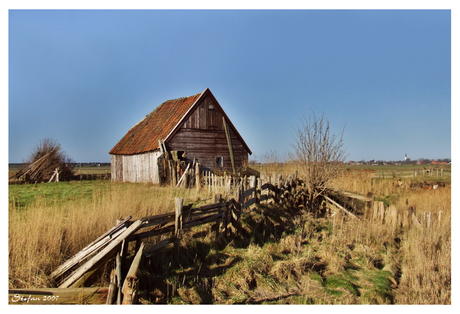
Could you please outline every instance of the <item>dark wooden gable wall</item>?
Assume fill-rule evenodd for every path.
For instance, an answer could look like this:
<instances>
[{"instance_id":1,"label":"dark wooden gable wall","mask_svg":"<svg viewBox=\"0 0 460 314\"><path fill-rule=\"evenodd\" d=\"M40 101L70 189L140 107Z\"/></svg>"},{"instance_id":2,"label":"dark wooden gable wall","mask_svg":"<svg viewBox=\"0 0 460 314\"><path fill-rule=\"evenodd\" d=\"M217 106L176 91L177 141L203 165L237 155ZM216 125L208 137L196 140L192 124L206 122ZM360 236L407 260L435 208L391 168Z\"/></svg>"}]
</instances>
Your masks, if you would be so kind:
<instances>
[{"instance_id":1,"label":"dark wooden gable wall","mask_svg":"<svg viewBox=\"0 0 460 314\"><path fill-rule=\"evenodd\" d=\"M211 170L215 168L216 158L223 158L223 167L228 170L232 171L231 161L226 136L224 129L221 109L215 102L214 97L206 96L189 115L179 129L168 142L169 149L173 151L186 151L185 157L189 160L197 159L203 167ZM236 168L247 165L248 159L248 153L233 130L231 130L233 148Z\"/></svg>"}]
</instances>

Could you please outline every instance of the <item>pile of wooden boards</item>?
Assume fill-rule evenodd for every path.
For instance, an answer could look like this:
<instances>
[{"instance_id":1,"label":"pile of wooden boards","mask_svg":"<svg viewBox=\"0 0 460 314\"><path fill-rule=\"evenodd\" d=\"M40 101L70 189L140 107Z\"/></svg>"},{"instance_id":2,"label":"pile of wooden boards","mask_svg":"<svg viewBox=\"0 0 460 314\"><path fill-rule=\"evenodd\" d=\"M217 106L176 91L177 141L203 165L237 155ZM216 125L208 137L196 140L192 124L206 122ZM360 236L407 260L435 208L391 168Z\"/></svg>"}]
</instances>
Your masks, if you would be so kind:
<instances>
[{"instance_id":1,"label":"pile of wooden boards","mask_svg":"<svg viewBox=\"0 0 460 314\"><path fill-rule=\"evenodd\" d=\"M58 174L58 170L52 165L53 161L53 156L58 149L59 149L60 145L59 145L54 149L45 155L29 165L18 171L17 173L10 177L10 179L24 180L30 182L36 182L42 180L46 177L46 179L51 178L50 181ZM50 167L53 169L50 172Z\"/></svg>"},{"instance_id":2,"label":"pile of wooden boards","mask_svg":"<svg viewBox=\"0 0 460 314\"><path fill-rule=\"evenodd\" d=\"M125 240L139 229L144 222L143 220L130 221L131 216L129 216L83 249L78 253L61 265L50 275L51 279L56 280L63 278L58 288L75 288L83 286L86 280L112 257L116 254L116 259L117 267L111 275L111 284L108 291L107 302L111 302L121 304L132 304L136 296L132 294L136 289L130 289L132 285L130 274L136 273L142 255L143 245L139 249L124 282L121 273L122 262L126 259L128 241ZM70 274L65 277L69 272Z\"/></svg>"}]
</instances>

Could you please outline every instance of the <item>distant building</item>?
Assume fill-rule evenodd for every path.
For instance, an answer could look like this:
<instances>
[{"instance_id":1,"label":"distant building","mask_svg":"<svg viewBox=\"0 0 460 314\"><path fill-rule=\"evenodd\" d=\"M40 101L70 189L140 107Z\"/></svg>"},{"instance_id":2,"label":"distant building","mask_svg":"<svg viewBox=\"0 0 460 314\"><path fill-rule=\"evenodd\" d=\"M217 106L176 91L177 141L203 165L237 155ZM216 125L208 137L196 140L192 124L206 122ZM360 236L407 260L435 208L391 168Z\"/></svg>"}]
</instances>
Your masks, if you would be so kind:
<instances>
[{"instance_id":1,"label":"distant building","mask_svg":"<svg viewBox=\"0 0 460 314\"><path fill-rule=\"evenodd\" d=\"M445 162L438 162L433 160L430 164L433 165L446 165L449 163Z\"/></svg>"}]
</instances>

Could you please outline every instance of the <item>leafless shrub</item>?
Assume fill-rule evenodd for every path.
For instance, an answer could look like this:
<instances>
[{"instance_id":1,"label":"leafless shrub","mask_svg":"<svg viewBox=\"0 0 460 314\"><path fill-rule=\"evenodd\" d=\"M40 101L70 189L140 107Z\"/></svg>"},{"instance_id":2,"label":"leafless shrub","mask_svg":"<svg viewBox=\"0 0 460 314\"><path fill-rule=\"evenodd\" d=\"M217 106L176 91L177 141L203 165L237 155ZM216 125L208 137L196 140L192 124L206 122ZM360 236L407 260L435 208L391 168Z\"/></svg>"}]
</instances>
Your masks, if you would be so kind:
<instances>
[{"instance_id":1,"label":"leafless shrub","mask_svg":"<svg viewBox=\"0 0 460 314\"><path fill-rule=\"evenodd\" d=\"M345 126L340 133L336 135L331 133L329 123L324 114L318 119L314 113L307 119L305 116L301 119L302 125L295 128L294 140L291 144L293 151L290 155L291 159L297 162L306 185L306 188L310 196L309 205L313 208L319 205L317 201L318 197L324 193L329 186L331 180L337 177L344 161L347 156L344 148L343 137Z\"/></svg>"}]
</instances>

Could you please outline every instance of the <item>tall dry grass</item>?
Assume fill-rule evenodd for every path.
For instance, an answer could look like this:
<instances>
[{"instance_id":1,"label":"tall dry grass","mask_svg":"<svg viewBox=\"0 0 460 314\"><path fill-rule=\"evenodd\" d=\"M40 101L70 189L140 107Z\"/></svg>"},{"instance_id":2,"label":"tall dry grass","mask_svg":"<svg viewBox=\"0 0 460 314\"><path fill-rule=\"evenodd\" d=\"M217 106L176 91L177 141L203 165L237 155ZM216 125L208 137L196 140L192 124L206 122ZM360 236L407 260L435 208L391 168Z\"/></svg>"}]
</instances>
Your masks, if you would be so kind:
<instances>
[{"instance_id":1,"label":"tall dry grass","mask_svg":"<svg viewBox=\"0 0 460 314\"><path fill-rule=\"evenodd\" d=\"M364 195L368 192L373 192L375 196L385 197L400 211L405 211L408 205L415 207L418 218L425 212L432 213L432 223L430 229L424 228L399 229L398 233L390 236L394 237L393 242L397 241L396 259L394 265L398 265L399 281L394 293L395 297L394 302L398 304L451 304L451 187L448 183L445 188L440 188L435 190L401 187L396 184L394 179L372 179L358 172L350 172L334 182L341 188ZM381 229L383 233L388 226L372 223L373 229L365 228L371 232L374 228ZM420 179L410 178L403 181L410 183L420 181ZM360 228L355 228L350 231L350 236L357 233ZM392 243L387 238L382 243ZM382 234L377 236L385 238ZM438 222L438 217L442 218ZM344 238L348 237L344 233Z\"/></svg>"},{"instance_id":2,"label":"tall dry grass","mask_svg":"<svg viewBox=\"0 0 460 314\"><path fill-rule=\"evenodd\" d=\"M284 303L349 304L451 304L451 185L437 190L401 189L393 185L392 179L372 180L354 172L336 180L337 187L364 195L371 191L378 196L400 195L389 200L400 210L406 209L406 201L420 212L443 213L441 222L434 223L430 229L411 229L390 227L378 221L361 221L340 217L315 219L308 212L293 217L279 209L268 207L263 213L250 212L251 217L244 217L245 237L233 239L218 250L211 236L202 237L211 226L204 226L183 239L184 250L190 257L190 269L165 270L165 278L172 281L180 300L172 298L167 301L191 303L258 303L269 302ZM26 209L9 208L9 288L36 287L47 287L52 285L47 276L53 269L114 225L116 220L131 215L136 218L172 211L175 197L184 197L184 204L211 198L213 192L205 188L199 193L194 190L160 188L145 184L112 184L109 189L97 191L92 199L62 202L38 200ZM281 173L277 165L269 168L270 172L288 174L295 172L293 164L288 164ZM279 238L266 235L269 228L277 230L282 226L283 230L278 232ZM163 293L159 284L155 289L159 295Z\"/></svg>"},{"instance_id":3,"label":"tall dry grass","mask_svg":"<svg viewBox=\"0 0 460 314\"><path fill-rule=\"evenodd\" d=\"M415 206L417 213L432 212L433 216L433 222L431 228L413 228L403 233L400 252L402 257L401 268L402 275L400 284L397 291L396 301L401 304L451 304L451 251L452 247L451 234L451 186L443 189L433 190L419 190L406 195L409 205ZM403 206L403 198L395 205L400 208ZM439 212L443 212L441 220L437 221L434 217L439 217Z\"/></svg>"},{"instance_id":4,"label":"tall dry grass","mask_svg":"<svg viewBox=\"0 0 460 314\"><path fill-rule=\"evenodd\" d=\"M8 232L9 288L48 287L54 285L49 280L47 275L63 262L76 253L99 236L114 226L117 220L131 216L135 219L151 215L174 211L174 197L184 197L184 205L201 200L211 199L211 195L205 190L199 193L192 189L179 189L158 187L147 184L118 184L114 183L107 189L95 190L91 200L55 201L48 201L39 198L27 208L9 208Z\"/></svg>"}]
</instances>

